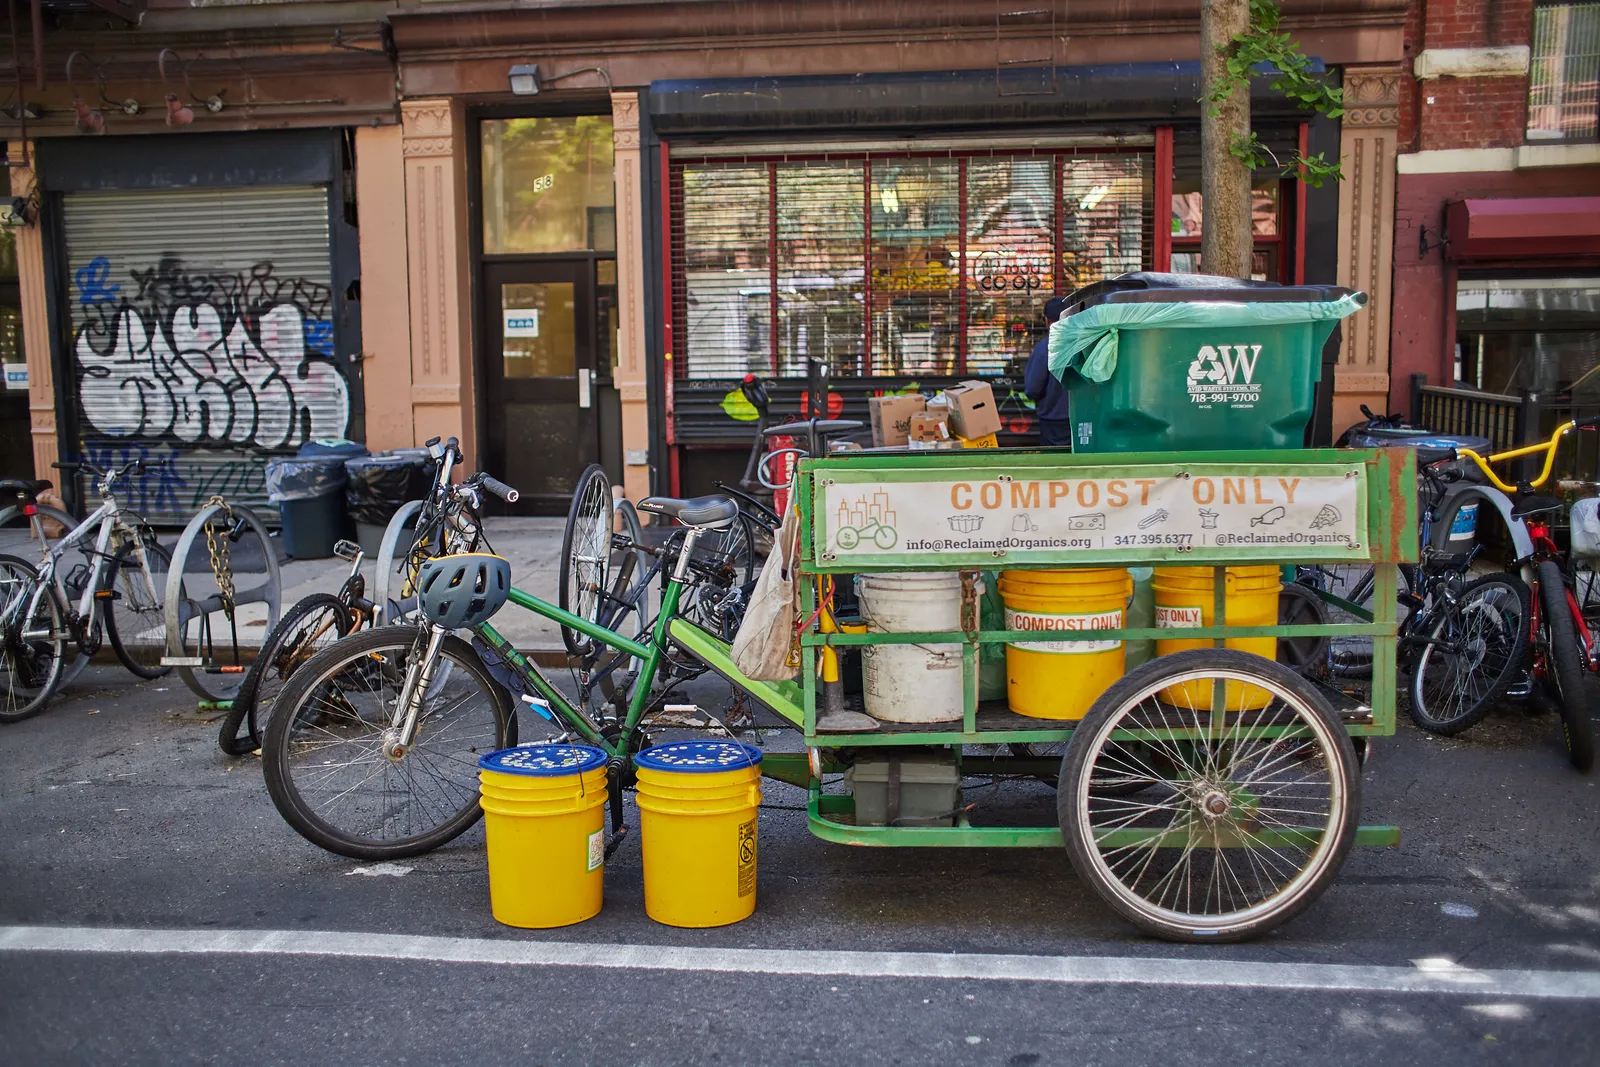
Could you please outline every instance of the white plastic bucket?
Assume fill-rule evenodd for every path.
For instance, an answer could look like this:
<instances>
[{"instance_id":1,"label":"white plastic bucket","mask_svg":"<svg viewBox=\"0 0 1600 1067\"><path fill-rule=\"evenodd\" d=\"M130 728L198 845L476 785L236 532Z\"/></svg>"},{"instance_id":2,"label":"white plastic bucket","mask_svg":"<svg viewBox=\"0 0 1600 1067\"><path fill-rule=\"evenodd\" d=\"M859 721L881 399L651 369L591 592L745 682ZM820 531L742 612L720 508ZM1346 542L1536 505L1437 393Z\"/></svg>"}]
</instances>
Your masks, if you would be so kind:
<instances>
[{"instance_id":1,"label":"white plastic bucket","mask_svg":"<svg viewBox=\"0 0 1600 1067\"><path fill-rule=\"evenodd\" d=\"M884 722L921 723L960 721L963 711L962 644L930 644L867 645L862 649L863 691L866 713ZM872 632L898 633L957 630L961 628L961 578L956 572L858 575L856 585L862 618Z\"/></svg>"}]
</instances>

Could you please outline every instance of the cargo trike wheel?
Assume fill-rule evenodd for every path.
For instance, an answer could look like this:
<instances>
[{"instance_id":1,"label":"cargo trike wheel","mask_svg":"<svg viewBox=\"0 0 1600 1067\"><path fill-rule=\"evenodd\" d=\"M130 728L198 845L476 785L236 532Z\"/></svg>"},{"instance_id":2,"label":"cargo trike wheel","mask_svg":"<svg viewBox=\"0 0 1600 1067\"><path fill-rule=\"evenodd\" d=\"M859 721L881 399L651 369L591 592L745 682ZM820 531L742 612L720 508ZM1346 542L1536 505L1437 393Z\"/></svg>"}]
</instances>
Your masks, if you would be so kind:
<instances>
[{"instance_id":1,"label":"cargo trike wheel","mask_svg":"<svg viewBox=\"0 0 1600 1067\"><path fill-rule=\"evenodd\" d=\"M1354 839L1359 806L1358 764L1351 741L1333 710L1309 683L1287 668L1251 653L1203 648L1158 658L1130 672L1099 698L1072 736L1060 775L1058 809L1063 836L1076 871L1113 909L1148 933L1178 942L1239 941L1259 935L1293 918L1311 904L1336 876ZM1105 796L1102 783L1114 779L1149 781L1144 789Z\"/></svg>"}]
</instances>

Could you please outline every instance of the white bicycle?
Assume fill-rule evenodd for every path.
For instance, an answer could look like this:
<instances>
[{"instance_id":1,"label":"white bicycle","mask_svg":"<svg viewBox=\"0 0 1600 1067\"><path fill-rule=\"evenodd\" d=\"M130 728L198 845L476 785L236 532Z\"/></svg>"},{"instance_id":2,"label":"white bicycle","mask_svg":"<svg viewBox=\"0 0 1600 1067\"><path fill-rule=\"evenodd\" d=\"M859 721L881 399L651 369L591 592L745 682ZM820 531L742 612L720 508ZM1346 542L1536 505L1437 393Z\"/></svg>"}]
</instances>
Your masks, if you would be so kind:
<instances>
[{"instance_id":1,"label":"white bicycle","mask_svg":"<svg viewBox=\"0 0 1600 1067\"><path fill-rule=\"evenodd\" d=\"M80 470L97 477L101 506L58 538L46 539L42 521L67 518L53 511L42 513L36 497L51 487L49 481L0 480L0 495L29 518L33 538L44 546L38 567L16 556L0 556L0 722L15 722L41 712L58 687L81 671L106 638L122 664L141 679L159 678L171 669L160 664L167 644L163 599L171 558L142 518L120 506L113 489L122 478L144 472L143 461L134 461L108 472L85 462L55 464L73 476ZM76 549L86 557L84 565L68 566L67 552Z\"/></svg>"}]
</instances>

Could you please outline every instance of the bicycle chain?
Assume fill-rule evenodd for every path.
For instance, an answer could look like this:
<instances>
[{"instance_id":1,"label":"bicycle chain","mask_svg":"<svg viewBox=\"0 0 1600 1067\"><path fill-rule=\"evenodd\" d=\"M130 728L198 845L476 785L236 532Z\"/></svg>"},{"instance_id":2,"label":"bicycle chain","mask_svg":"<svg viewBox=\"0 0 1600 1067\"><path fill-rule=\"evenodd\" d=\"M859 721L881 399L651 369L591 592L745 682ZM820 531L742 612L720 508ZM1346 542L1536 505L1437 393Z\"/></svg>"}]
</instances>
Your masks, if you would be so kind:
<instances>
[{"instance_id":1,"label":"bicycle chain","mask_svg":"<svg viewBox=\"0 0 1600 1067\"><path fill-rule=\"evenodd\" d=\"M216 533L214 521L208 521L205 525L205 533L210 565L228 616L233 617L235 590L231 568L231 552L225 535L221 540L220 546ZM230 504L220 495L212 495L207 502L207 507L215 506L220 508L227 521L225 528L231 530L234 524Z\"/></svg>"}]
</instances>

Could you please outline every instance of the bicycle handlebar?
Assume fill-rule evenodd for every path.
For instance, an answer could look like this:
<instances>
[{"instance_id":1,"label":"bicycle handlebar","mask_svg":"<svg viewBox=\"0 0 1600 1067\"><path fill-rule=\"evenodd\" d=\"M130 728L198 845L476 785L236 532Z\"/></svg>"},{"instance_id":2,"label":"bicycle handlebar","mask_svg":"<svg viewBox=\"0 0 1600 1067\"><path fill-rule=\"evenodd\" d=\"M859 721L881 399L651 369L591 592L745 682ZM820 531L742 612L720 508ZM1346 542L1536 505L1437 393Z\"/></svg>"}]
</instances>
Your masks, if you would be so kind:
<instances>
[{"instance_id":1,"label":"bicycle handlebar","mask_svg":"<svg viewBox=\"0 0 1600 1067\"><path fill-rule=\"evenodd\" d=\"M486 474L481 474L479 478L479 484L488 491L508 503L516 503L520 497L518 490L499 480Z\"/></svg>"},{"instance_id":2,"label":"bicycle handlebar","mask_svg":"<svg viewBox=\"0 0 1600 1067\"><path fill-rule=\"evenodd\" d=\"M1490 465L1543 452L1545 457L1541 472L1538 477L1525 483L1528 488L1535 489L1543 485L1551 475L1559 442L1568 432L1577 429L1589 429L1600 425L1600 415L1579 420L1570 420L1558 426L1546 442L1494 454L1484 457L1471 449L1463 448L1457 450L1460 456L1472 460L1492 485L1504 492L1514 494L1520 492L1519 486L1506 483L1494 473Z\"/></svg>"}]
</instances>

